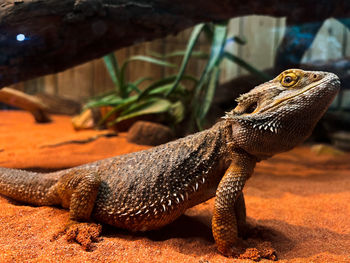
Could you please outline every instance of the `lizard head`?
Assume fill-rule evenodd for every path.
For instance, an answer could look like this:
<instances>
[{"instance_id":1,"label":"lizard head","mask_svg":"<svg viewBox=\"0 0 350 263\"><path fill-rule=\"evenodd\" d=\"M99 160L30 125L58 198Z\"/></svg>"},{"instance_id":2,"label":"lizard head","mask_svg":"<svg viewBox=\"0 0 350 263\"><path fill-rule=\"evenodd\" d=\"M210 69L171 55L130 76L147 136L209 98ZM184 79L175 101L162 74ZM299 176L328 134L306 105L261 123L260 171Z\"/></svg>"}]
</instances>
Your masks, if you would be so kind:
<instances>
[{"instance_id":1,"label":"lizard head","mask_svg":"<svg viewBox=\"0 0 350 263\"><path fill-rule=\"evenodd\" d=\"M226 121L232 123L234 143L248 152L262 159L270 156L276 153L289 150L306 139L311 133L315 125L325 112L339 90L340 84L339 78L335 74L326 72L314 71L305 71L297 69L291 69L283 72L272 80L256 87L249 92L240 96L237 100L238 105L225 116Z\"/></svg>"}]
</instances>

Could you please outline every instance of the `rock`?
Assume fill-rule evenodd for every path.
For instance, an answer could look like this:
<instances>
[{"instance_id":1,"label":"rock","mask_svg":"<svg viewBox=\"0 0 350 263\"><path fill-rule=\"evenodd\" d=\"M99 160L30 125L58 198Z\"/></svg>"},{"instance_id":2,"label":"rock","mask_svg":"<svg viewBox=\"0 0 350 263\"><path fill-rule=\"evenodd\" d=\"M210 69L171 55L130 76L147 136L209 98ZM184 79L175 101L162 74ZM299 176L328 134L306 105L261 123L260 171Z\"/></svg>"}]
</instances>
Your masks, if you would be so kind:
<instances>
[{"instance_id":1,"label":"rock","mask_svg":"<svg viewBox=\"0 0 350 263\"><path fill-rule=\"evenodd\" d=\"M164 125L156 123L144 121L136 121L131 127L128 132L127 136L127 140L130 142L142 145L147 145L154 146L158 145L163 144L172 140L176 138L175 137L173 131L168 127Z\"/></svg>"},{"instance_id":2,"label":"rock","mask_svg":"<svg viewBox=\"0 0 350 263\"><path fill-rule=\"evenodd\" d=\"M344 152L329 145L321 144L316 144L311 147L311 151L317 155L330 155L334 156L346 154Z\"/></svg>"},{"instance_id":3,"label":"rock","mask_svg":"<svg viewBox=\"0 0 350 263\"><path fill-rule=\"evenodd\" d=\"M100 116L97 111L93 108L91 109L87 109L82 112L78 115L72 117L72 124L75 130L91 129L95 128L96 125Z\"/></svg>"}]
</instances>

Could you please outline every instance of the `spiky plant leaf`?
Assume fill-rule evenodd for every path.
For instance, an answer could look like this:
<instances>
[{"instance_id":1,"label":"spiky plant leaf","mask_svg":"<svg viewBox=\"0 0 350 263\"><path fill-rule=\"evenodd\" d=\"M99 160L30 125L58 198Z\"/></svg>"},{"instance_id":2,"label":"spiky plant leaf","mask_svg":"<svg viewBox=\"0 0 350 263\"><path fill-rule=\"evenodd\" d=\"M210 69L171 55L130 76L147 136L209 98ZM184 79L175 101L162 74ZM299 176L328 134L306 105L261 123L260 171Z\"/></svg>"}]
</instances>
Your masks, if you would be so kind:
<instances>
[{"instance_id":1,"label":"spiky plant leaf","mask_svg":"<svg viewBox=\"0 0 350 263\"><path fill-rule=\"evenodd\" d=\"M170 107L171 107L171 103L169 100L156 98L149 98L147 100L135 103L129 107L129 108L122 112L118 118L114 121L108 124L112 125L121 121L139 116L151 114L156 114L163 113L169 111Z\"/></svg>"},{"instance_id":2,"label":"spiky plant leaf","mask_svg":"<svg viewBox=\"0 0 350 263\"><path fill-rule=\"evenodd\" d=\"M105 64L109 74L115 87L117 93L119 96L121 92L120 89L120 72L118 63L116 57L114 53L111 53L103 57L104 61Z\"/></svg>"},{"instance_id":3,"label":"spiky plant leaf","mask_svg":"<svg viewBox=\"0 0 350 263\"><path fill-rule=\"evenodd\" d=\"M195 26L191 34L190 39L187 45L184 57L183 58L179 71L175 80L173 86L168 92L165 96L168 96L174 91L181 80L183 76L188 63L195 45L205 25L205 24L202 23L196 26Z\"/></svg>"},{"instance_id":4,"label":"spiky plant leaf","mask_svg":"<svg viewBox=\"0 0 350 263\"><path fill-rule=\"evenodd\" d=\"M219 66L215 66L211 72L211 74L210 79L205 93L202 102L201 110L198 117L199 117L200 124L201 122L202 124L209 110L213 100L216 88L217 87L220 74L220 70Z\"/></svg>"},{"instance_id":5,"label":"spiky plant leaf","mask_svg":"<svg viewBox=\"0 0 350 263\"><path fill-rule=\"evenodd\" d=\"M262 71L259 70L242 59L226 51L225 51L223 55L226 59L237 64L245 69L250 72L256 75L262 79L260 80L267 81L271 79L271 78L272 77Z\"/></svg>"}]
</instances>

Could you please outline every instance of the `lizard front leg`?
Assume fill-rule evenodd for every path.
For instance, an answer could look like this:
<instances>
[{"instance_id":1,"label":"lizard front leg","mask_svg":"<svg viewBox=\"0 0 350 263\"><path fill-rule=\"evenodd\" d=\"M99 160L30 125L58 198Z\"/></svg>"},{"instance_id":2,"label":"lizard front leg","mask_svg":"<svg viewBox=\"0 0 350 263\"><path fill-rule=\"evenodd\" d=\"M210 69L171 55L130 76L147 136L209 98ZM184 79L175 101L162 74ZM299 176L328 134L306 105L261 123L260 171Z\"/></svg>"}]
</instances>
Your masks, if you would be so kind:
<instances>
[{"instance_id":1,"label":"lizard front leg","mask_svg":"<svg viewBox=\"0 0 350 263\"><path fill-rule=\"evenodd\" d=\"M236 200L234 207L236 217L238 236L241 237L245 237L246 233L246 210L244 196L243 192L241 191Z\"/></svg>"},{"instance_id":2,"label":"lizard front leg","mask_svg":"<svg viewBox=\"0 0 350 263\"><path fill-rule=\"evenodd\" d=\"M221 180L217 189L212 224L213 235L217 245L219 252L225 255L231 255L231 249L235 244L239 235L242 235L244 231L245 219L245 205L242 190L246 181L252 174L256 160L246 154L237 154Z\"/></svg>"}]
</instances>

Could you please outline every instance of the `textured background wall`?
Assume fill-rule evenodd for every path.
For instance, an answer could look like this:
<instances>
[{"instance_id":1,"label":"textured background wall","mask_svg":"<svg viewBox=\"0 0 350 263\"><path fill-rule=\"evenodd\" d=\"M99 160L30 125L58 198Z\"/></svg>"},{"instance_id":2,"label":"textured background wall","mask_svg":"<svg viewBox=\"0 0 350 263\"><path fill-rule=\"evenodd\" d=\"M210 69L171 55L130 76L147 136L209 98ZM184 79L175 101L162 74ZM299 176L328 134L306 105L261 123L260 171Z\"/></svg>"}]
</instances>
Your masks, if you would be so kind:
<instances>
[{"instance_id":1,"label":"textured background wall","mask_svg":"<svg viewBox=\"0 0 350 263\"><path fill-rule=\"evenodd\" d=\"M13 85L14 88L33 94L40 92L45 92L83 101L93 96L113 88L113 84L108 75L102 59L98 59L57 74L47 76ZM248 44L241 46L231 42L226 48L261 70L273 66L276 49L283 35L285 28L285 20L261 16L250 16L232 19L230 22L229 35L245 36ZM344 26L334 19L329 19L323 25L312 46L304 55L303 62L341 58L350 55L350 33ZM175 36L170 36L164 39L148 42L120 50L116 52L119 62L133 55L149 55L151 51L164 54L177 50L184 50L192 30L190 29ZM149 76L155 79L167 75L176 73L176 69L163 68L152 64L140 62L132 62L127 73L129 79L133 80L142 76ZM222 68L221 82L225 81L247 72L231 62L223 62ZM204 62L199 60L193 60L188 67L188 71L193 74L199 75L204 66ZM350 109L350 91L344 91L342 105ZM203 37L197 47L201 50L207 50L210 45ZM175 58L168 61L180 64L181 58Z\"/></svg>"}]
</instances>

